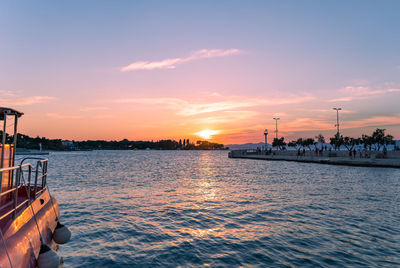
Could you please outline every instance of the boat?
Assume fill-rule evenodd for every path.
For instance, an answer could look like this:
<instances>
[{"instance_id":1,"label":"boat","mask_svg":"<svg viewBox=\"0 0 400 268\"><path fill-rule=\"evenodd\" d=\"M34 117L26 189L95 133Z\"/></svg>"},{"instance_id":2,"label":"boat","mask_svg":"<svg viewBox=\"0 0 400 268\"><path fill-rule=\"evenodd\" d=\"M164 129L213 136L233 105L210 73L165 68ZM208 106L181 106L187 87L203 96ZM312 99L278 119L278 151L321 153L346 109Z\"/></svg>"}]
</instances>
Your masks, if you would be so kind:
<instances>
[{"instance_id":1,"label":"boat","mask_svg":"<svg viewBox=\"0 0 400 268\"><path fill-rule=\"evenodd\" d=\"M48 159L35 157L26 157L19 163L15 163L15 159L17 140L17 130L18 120L24 113L10 108L0 107L0 122L4 123L0 135L1 148L0 159L0 267L4 268L9 267L14 268L25 267L54 268L59 267L61 260L56 251L59 244L63 244L69 241L71 234L67 227L61 224L59 207L56 199L50 194L50 190L47 184L47 175Z\"/></svg>"},{"instance_id":2,"label":"boat","mask_svg":"<svg viewBox=\"0 0 400 268\"><path fill-rule=\"evenodd\" d=\"M38 150L16 150L16 155L49 155L49 152L42 151Z\"/></svg>"}]
</instances>

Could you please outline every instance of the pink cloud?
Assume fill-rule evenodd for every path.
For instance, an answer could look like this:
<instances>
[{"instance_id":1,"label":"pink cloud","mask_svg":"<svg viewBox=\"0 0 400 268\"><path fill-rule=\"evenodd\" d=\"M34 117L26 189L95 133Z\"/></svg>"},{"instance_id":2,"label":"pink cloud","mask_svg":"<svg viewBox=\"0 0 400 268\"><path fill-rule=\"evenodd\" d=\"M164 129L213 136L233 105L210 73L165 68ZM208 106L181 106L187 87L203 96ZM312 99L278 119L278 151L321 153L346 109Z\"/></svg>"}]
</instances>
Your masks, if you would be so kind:
<instances>
[{"instance_id":1,"label":"pink cloud","mask_svg":"<svg viewBox=\"0 0 400 268\"><path fill-rule=\"evenodd\" d=\"M339 92L344 97L341 97L329 100L329 102L337 102L341 101L346 102L351 101L355 99L363 99L371 97L377 95L382 95L390 93L395 93L400 92L400 89L395 88L383 89L374 90L367 86L347 86L347 87L340 89Z\"/></svg>"},{"instance_id":2,"label":"pink cloud","mask_svg":"<svg viewBox=\"0 0 400 268\"><path fill-rule=\"evenodd\" d=\"M10 90L0 90L0 96L9 98L12 97L16 97L19 95L14 92Z\"/></svg>"},{"instance_id":3,"label":"pink cloud","mask_svg":"<svg viewBox=\"0 0 400 268\"><path fill-rule=\"evenodd\" d=\"M8 98L0 98L0 102L7 103L9 103L16 106L23 106L36 104L48 102L53 100L56 98L49 96L37 96L23 97L19 97L15 95Z\"/></svg>"},{"instance_id":4,"label":"pink cloud","mask_svg":"<svg viewBox=\"0 0 400 268\"><path fill-rule=\"evenodd\" d=\"M229 49L225 50L217 49L203 49L199 50L184 58L176 58L166 59L159 61L137 61L130 64L121 68L121 72L143 70L166 69L174 69L178 65L197 60L210 58L223 57L232 55L236 55L242 52L238 49Z\"/></svg>"},{"instance_id":5,"label":"pink cloud","mask_svg":"<svg viewBox=\"0 0 400 268\"><path fill-rule=\"evenodd\" d=\"M345 127L347 127L352 128L357 127L380 126L398 124L400 124L400 114L394 114L396 115L388 116L375 116L355 121L346 121L341 124Z\"/></svg>"}]
</instances>

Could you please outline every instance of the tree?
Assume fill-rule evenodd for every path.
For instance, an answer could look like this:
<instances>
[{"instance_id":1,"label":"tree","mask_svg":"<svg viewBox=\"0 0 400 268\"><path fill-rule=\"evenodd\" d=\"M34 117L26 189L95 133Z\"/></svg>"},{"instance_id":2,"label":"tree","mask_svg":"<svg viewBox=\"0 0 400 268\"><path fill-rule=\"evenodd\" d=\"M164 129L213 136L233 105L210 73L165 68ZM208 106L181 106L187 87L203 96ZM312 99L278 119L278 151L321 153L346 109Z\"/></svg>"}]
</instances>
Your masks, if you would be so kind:
<instances>
[{"instance_id":1,"label":"tree","mask_svg":"<svg viewBox=\"0 0 400 268\"><path fill-rule=\"evenodd\" d=\"M296 145L300 147L301 149L303 146L303 139L302 138L298 138L296 142Z\"/></svg>"},{"instance_id":2,"label":"tree","mask_svg":"<svg viewBox=\"0 0 400 268\"><path fill-rule=\"evenodd\" d=\"M354 146L359 145L361 143L361 139L359 138L355 138L347 137L347 136L343 138L343 144L349 151L353 150Z\"/></svg>"},{"instance_id":3,"label":"tree","mask_svg":"<svg viewBox=\"0 0 400 268\"><path fill-rule=\"evenodd\" d=\"M297 145L296 141L292 141L287 144L289 147L296 147Z\"/></svg>"},{"instance_id":4,"label":"tree","mask_svg":"<svg viewBox=\"0 0 400 268\"><path fill-rule=\"evenodd\" d=\"M321 133L319 134L316 136L315 135L316 142L314 144L316 147L319 142L321 144L321 148L322 148L324 143L325 143L325 139L323 135Z\"/></svg>"},{"instance_id":5,"label":"tree","mask_svg":"<svg viewBox=\"0 0 400 268\"><path fill-rule=\"evenodd\" d=\"M364 148L368 148L370 151L374 142L372 137L365 134L363 134L361 139L362 143L363 145L364 143Z\"/></svg>"},{"instance_id":6,"label":"tree","mask_svg":"<svg viewBox=\"0 0 400 268\"><path fill-rule=\"evenodd\" d=\"M381 146L382 145L384 144L385 130L386 129L381 129L377 128L372 134L372 138L377 150L379 151Z\"/></svg>"},{"instance_id":7,"label":"tree","mask_svg":"<svg viewBox=\"0 0 400 268\"><path fill-rule=\"evenodd\" d=\"M340 146L344 144L343 136L339 136L338 134L334 134L336 135L332 138L330 138L330 143L334 148L335 150L340 149Z\"/></svg>"},{"instance_id":8,"label":"tree","mask_svg":"<svg viewBox=\"0 0 400 268\"><path fill-rule=\"evenodd\" d=\"M207 141L202 141L200 140L196 142L197 146L196 145L195 149L205 150L208 150L223 149L223 144L214 143Z\"/></svg>"},{"instance_id":9,"label":"tree","mask_svg":"<svg viewBox=\"0 0 400 268\"><path fill-rule=\"evenodd\" d=\"M385 135L385 130L387 129L381 129L377 128L372 134L372 138L373 144L375 144L377 150L379 151L382 145L385 149L387 145L392 144L393 144L393 136L388 134L389 135Z\"/></svg>"},{"instance_id":10,"label":"tree","mask_svg":"<svg viewBox=\"0 0 400 268\"><path fill-rule=\"evenodd\" d=\"M325 139L323 135L321 134L319 134L316 136L315 137L317 141L317 142L321 143L325 143Z\"/></svg>"},{"instance_id":11,"label":"tree","mask_svg":"<svg viewBox=\"0 0 400 268\"><path fill-rule=\"evenodd\" d=\"M306 138L308 139L304 139L302 142L302 146L305 147L307 147L311 152L311 145L314 145L314 139L310 138Z\"/></svg>"},{"instance_id":12,"label":"tree","mask_svg":"<svg viewBox=\"0 0 400 268\"><path fill-rule=\"evenodd\" d=\"M282 137L278 139L276 138L274 138L272 145L273 147L277 147L281 150L283 149L286 144L285 140L284 142L284 137Z\"/></svg>"},{"instance_id":13,"label":"tree","mask_svg":"<svg viewBox=\"0 0 400 268\"><path fill-rule=\"evenodd\" d=\"M394 138L393 136L388 134L389 135L387 135L383 138L384 140L384 146L386 149L386 146L391 144L395 144Z\"/></svg>"}]
</instances>

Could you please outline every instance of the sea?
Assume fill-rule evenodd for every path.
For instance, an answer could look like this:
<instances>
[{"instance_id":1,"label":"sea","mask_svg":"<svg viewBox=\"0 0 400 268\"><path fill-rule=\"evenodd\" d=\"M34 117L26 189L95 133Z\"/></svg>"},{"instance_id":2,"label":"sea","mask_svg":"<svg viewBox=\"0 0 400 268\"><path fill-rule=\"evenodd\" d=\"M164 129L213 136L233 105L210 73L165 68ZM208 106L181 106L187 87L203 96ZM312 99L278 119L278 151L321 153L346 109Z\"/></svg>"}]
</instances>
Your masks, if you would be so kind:
<instances>
[{"instance_id":1,"label":"sea","mask_svg":"<svg viewBox=\"0 0 400 268\"><path fill-rule=\"evenodd\" d=\"M334 267L400 267L400 170L391 168L350 167L304 163L237 159L228 159L228 151L103 151L99 150L82 152L51 152L49 156L49 175L47 179L51 194L59 201L62 222L72 231L71 241L59 247L58 253L64 258L63 267Z\"/></svg>"}]
</instances>

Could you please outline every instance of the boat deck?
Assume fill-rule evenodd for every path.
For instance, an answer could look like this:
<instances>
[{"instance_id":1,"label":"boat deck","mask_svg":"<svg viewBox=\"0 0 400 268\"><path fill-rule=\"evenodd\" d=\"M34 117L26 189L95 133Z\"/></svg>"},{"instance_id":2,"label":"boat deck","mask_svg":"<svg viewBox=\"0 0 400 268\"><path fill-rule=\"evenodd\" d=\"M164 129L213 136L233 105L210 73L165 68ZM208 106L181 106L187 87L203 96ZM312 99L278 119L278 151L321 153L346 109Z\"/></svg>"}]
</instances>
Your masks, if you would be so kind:
<instances>
[{"instance_id":1,"label":"boat deck","mask_svg":"<svg viewBox=\"0 0 400 268\"><path fill-rule=\"evenodd\" d=\"M10 196L14 193L10 193L8 196L3 196L1 200L0 215L0 227L2 231L5 231L11 221L19 216L29 205L29 200L27 194L26 186L22 186L18 189L17 202L14 201L14 196ZM36 199L34 198L35 194L31 187L30 196L30 201L32 202ZM41 192L39 188L36 196ZM14 207L16 208L14 213Z\"/></svg>"}]
</instances>

